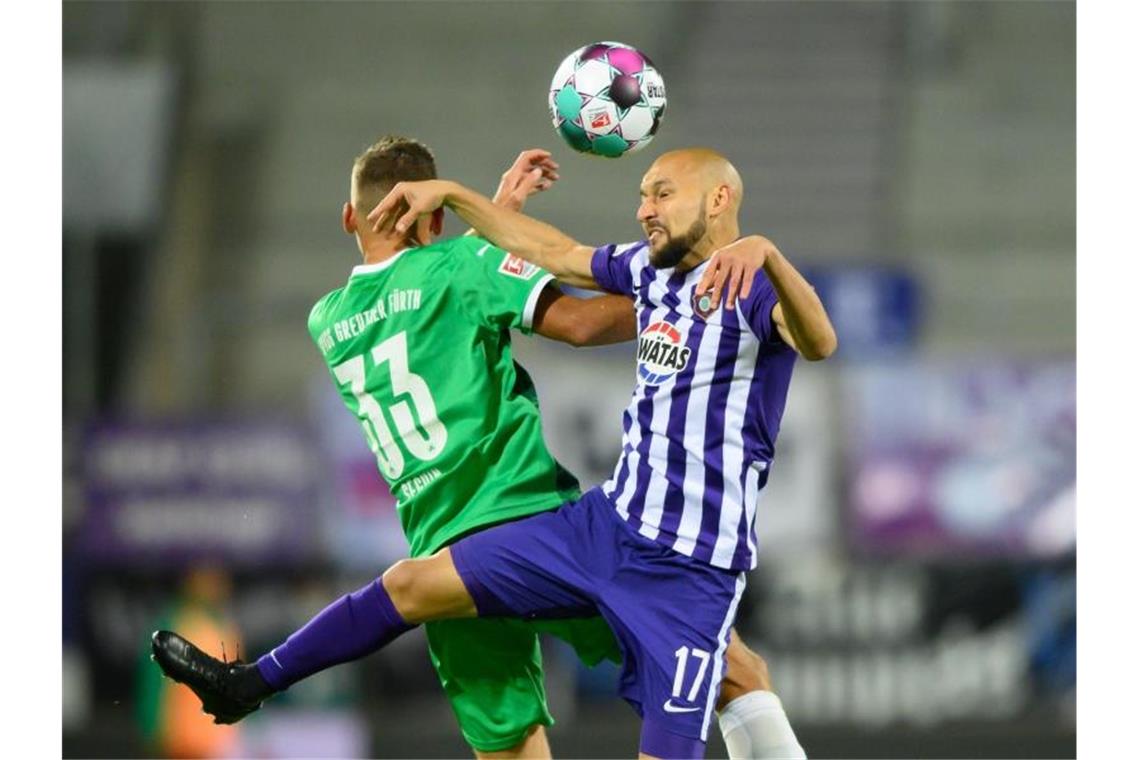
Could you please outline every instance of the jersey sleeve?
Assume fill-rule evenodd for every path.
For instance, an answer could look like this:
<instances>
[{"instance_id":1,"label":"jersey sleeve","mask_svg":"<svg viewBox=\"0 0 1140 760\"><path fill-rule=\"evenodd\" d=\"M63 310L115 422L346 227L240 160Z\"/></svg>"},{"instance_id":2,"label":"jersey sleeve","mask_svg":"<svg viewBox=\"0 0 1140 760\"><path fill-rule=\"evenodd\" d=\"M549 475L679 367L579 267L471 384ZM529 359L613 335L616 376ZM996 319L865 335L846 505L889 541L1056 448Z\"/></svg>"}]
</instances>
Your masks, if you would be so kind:
<instances>
[{"instance_id":1,"label":"jersey sleeve","mask_svg":"<svg viewBox=\"0 0 1140 760\"><path fill-rule=\"evenodd\" d=\"M337 296L339 291L334 291L321 298L311 309L307 321L307 325L310 336L322 353L327 356L331 351L334 344L328 324L327 311L329 301Z\"/></svg>"},{"instance_id":2,"label":"jersey sleeve","mask_svg":"<svg viewBox=\"0 0 1140 760\"><path fill-rule=\"evenodd\" d=\"M756 273L748 299L739 299L740 311L751 330L762 342L777 342L782 340L777 328L772 318L772 310L778 302L776 291L764 272L761 270Z\"/></svg>"},{"instance_id":3,"label":"jersey sleeve","mask_svg":"<svg viewBox=\"0 0 1140 760\"><path fill-rule=\"evenodd\" d=\"M468 237L454 254L458 259L453 285L457 289L467 313L479 324L492 329L517 329L529 334L532 330L534 314L542 289L553 280L553 276L544 270L478 237Z\"/></svg>"},{"instance_id":4,"label":"jersey sleeve","mask_svg":"<svg viewBox=\"0 0 1140 760\"><path fill-rule=\"evenodd\" d=\"M602 290L619 295L633 296L635 287L633 268L635 258L645 249L646 241L622 245L610 244L596 248L591 261L591 268L594 279Z\"/></svg>"}]
</instances>

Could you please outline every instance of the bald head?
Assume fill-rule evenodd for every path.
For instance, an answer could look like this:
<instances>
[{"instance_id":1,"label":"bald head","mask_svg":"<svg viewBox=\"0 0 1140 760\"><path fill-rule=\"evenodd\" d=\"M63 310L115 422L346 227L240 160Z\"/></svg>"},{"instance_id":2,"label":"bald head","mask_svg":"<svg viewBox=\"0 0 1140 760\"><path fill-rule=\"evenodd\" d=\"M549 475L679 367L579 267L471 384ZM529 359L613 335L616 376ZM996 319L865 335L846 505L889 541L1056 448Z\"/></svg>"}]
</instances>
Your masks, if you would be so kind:
<instances>
[{"instance_id":1,"label":"bald head","mask_svg":"<svg viewBox=\"0 0 1140 760\"><path fill-rule=\"evenodd\" d=\"M646 176L655 173L661 176L667 176L680 183L694 183L703 195L713 191L720 187L727 187L730 193L730 207L734 212L739 210L743 194L743 185L740 175L730 161L722 154L712 149L701 147L693 147L671 151L663 154L654 162Z\"/></svg>"}]
</instances>

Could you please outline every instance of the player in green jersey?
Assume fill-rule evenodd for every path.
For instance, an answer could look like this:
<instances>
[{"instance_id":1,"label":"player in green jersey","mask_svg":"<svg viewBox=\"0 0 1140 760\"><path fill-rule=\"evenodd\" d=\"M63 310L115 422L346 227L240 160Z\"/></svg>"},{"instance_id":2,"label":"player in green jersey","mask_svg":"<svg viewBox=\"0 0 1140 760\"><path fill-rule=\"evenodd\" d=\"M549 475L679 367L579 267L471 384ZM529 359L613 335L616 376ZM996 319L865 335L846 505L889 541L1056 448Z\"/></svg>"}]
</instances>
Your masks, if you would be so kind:
<instances>
[{"instance_id":1,"label":"player in green jersey","mask_svg":"<svg viewBox=\"0 0 1140 760\"><path fill-rule=\"evenodd\" d=\"M376 180L402 170L435 173L426 148L410 141L387 139L371 147L354 164L351 202L345 204L343 224L358 239L366 264L355 267L346 285L320 299L309 316L309 328L348 407L358 419L394 496L413 557L427 556L472 530L556 507L579 496L577 480L557 463L544 446L536 395L530 377L512 360L509 329L520 329L581 346L633 338L634 317L626 298L612 297L595 302L563 296L548 284L552 277L478 238L467 236L429 245L417 235L402 252L369 264L374 233L356 223L382 194ZM426 625L430 654L469 743L480 753L507 750L529 740L528 752L544 749L545 736L534 727L553 723L543 694L541 661L535 627L513 620L455 620ZM599 618L557 624L590 664L618 653L609 629ZM498 200L508 202L520 181L539 187L527 170L547 157L532 155L507 172ZM437 361L443 344L466 349L447 352L448 362ZM548 161L542 165L550 182L556 168ZM429 234L438 234L439 219Z\"/></svg>"},{"instance_id":2,"label":"player in green jersey","mask_svg":"<svg viewBox=\"0 0 1140 760\"><path fill-rule=\"evenodd\" d=\"M393 495L414 558L429 555L469 533L557 507L580 496L576 480L552 458L543 441L537 397L529 375L511 358L511 328L578 345L596 345L632 339L637 334L631 302L620 295L580 299L560 293L547 273L472 235L433 243L442 228L442 210L414 226L402 240L373 232L365 216L397 181L434 178L432 154L417 141L387 137L368 149L354 164L350 200L343 208L343 226L357 241L365 263L354 268L345 286L325 296L312 308L308 327L349 410L357 417ZM620 657L612 633L600 616L582 619L526 622L502 618L455 619L425 625L432 660L466 739L479 756L550 756L544 727L554 722L546 705L537 632L550 632L568 641L587 664ZM557 179L557 167L545 151L526 151L505 175L496 200L519 208L528 193L541 190ZM733 637L719 707L743 693L769 689L764 662ZM220 716L226 723L242 716Z\"/></svg>"},{"instance_id":3,"label":"player in green jersey","mask_svg":"<svg viewBox=\"0 0 1140 760\"><path fill-rule=\"evenodd\" d=\"M309 329L349 410L356 416L397 502L397 511L414 557L427 556L470 531L556 507L579 496L578 483L545 449L535 388L525 370L512 360L509 330L514 328L578 345L631 340L636 327L628 300L616 296L594 302L566 297L548 285L552 277L471 235L424 246L440 230L441 219L411 237L405 249L376 256L379 241L367 226L356 224L396 176L436 173L430 151L413 141L387 137L371 147L354 162L350 202L345 203L342 222L347 233L355 235L366 263L354 268L346 285L322 298L309 313ZM468 742L480 755L516 749L529 756L550 753L542 727L554 722L546 706L537 628L517 620L441 620L425 627L431 658ZM548 153L527 153L504 175L496 201L520 209L528 192L544 189L558 176ZM619 656L611 632L600 618L542 624L571 641L588 664ZM442 345L466 349L441 351Z\"/></svg>"}]
</instances>

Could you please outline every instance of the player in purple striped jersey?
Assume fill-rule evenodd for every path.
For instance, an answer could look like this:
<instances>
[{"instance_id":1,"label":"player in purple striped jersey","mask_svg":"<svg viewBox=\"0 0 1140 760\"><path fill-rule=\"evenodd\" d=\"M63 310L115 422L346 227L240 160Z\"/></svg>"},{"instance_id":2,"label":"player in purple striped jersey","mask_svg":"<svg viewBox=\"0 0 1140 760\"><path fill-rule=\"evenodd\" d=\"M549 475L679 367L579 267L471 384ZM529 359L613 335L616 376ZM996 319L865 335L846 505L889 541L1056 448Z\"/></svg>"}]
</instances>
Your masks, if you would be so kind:
<instances>
[{"instance_id":1,"label":"player in purple striped jersey","mask_svg":"<svg viewBox=\"0 0 1140 760\"><path fill-rule=\"evenodd\" d=\"M600 494L627 526L654 543L707 566L738 573L756 566L755 524L758 495L767 480L796 354L810 360L824 359L836 349L836 336L820 300L810 286L772 242L760 236L741 238L737 219L744 186L733 165L714 150L690 149L660 156L643 178L638 216L647 239L623 246L589 247L530 217L494 209L484 198L453 183L441 181L398 185L370 216L378 228L391 224L398 232L421 215L446 204L487 238L548 270L565 283L634 297L639 324L637 385L623 421L623 455ZM499 573L481 558L496 553L492 540L472 544L480 553L458 544L451 556L481 612L498 600L509 599L505 613L526 607L520 585L544 583L523 572ZM726 276L748 264L758 269L737 295L734 286L721 298ZM677 675L681 681L682 662L693 649L677 648ZM644 699L638 705L648 724L655 719ZM676 703L664 702L665 713L675 712ZM598 494L592 491L582 501L594 501ZM637 673L650 682L654 674Z\"/></svg>"}]
</instances>

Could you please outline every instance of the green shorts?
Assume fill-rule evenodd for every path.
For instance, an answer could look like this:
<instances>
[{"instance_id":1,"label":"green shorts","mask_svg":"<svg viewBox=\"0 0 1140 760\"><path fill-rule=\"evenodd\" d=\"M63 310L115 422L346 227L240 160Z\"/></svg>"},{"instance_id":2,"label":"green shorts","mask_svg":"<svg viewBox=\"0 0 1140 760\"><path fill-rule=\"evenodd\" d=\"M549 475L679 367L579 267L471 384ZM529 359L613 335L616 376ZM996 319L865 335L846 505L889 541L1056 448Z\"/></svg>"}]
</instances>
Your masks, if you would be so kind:
<instances>
[{"instance_id":1,"label":"green shorts","mask_svg":"<svg viewBox=\"0 0 1140 760\"><path fill-rule=\"evenodd\" d=\"M474 749L487 752L504 750L519 744L533 725L551 726L554 721L547 707L538 632L548 633L567 641L586 665L593 666L605 658L620 663L620 653L611 630L601 617L528 622L503 618L464 619L428 622L425 627L431 658L467 742Z\"/></svg>"}]
</instances>

